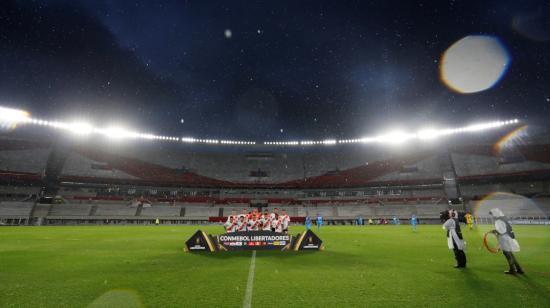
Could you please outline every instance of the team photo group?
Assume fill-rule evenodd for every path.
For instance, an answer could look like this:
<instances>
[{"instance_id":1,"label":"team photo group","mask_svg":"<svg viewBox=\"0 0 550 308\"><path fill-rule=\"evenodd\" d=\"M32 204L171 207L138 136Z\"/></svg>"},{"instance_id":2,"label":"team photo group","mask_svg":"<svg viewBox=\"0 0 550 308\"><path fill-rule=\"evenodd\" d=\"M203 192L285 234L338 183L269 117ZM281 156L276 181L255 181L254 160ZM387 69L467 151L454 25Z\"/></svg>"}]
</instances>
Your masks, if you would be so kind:
<instances>
[{"instance_id":1,"label":"team photo group","mask_svg":"<svg viewBox=\"0 0 550 308\"><path fill-rule=\"evenodd\" d=\"M237 215L235 210L229 215L224 225L226 233L253 231L270 231L280 233L288 234L288 227L291 219L284 208L279 215L278 208L273 209L271 213L266 209L263 214L255 208L249 213L247 209L243 209L241 214Z\"/></svg>"}]
</instances>

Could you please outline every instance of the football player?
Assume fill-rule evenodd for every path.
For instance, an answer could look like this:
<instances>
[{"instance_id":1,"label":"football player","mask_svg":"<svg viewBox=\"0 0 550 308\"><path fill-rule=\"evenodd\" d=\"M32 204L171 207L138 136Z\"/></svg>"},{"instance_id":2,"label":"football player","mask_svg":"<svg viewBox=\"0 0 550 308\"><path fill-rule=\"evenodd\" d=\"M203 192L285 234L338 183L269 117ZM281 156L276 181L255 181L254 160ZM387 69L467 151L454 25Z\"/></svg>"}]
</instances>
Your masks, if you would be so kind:
<instances>
[{"instance_id":1,"label":"football player","mask_svg":"<svg viewBox=\"0 0 550 308\"><path fill-rule=\"evenodd\" d=\"M247 215L239 215L238 219L237 228L237 232L243 232L247 231L247 218L246 220Z\"/></svg>"},{"instance_id":2,"label":"football player","mask_svg":"<svg viewBox=\"0 0 550 308\"><path fill-rule=\"evenodd\" d=\"M265 209L264 215L261 220L262 228L263 231L271 231L271 216L267 209L266 211Z\"/></svg>"},{"instance_id":3,"label":"football player","mask_svg":"<svg viewBox=\"0 0 550 308\"><path fill-rule=\"evenodd\" d=\"M273 213L272 212L270 216L271 220L271 231L275 232L276 224L279 218L278 209L279 208L274 208Z\"/></svg>"},{"instance_id":4,"label":"football player","mask_svg":"<svg viewBox=\"0 0 550 308\"><path fill-rule=\"evenodd\" d=\"M228 216L227 220L224 225L225 229L227 233L236 232L238 219L237 218L236 212L237 211L233 210L231 215Z\"/></svg>"},{"instance_id":5,"label":"football player","mask_svg":"<svg viewBox=\"0 0 550 308\"><path fill-rule=\"evenodd\" d=\"M253 215L252 214L251 219L248 220L248 224L247 229L249 231L258 231L260 227L260 220L257 219L257 216L254 212Z\"/></svg>"},{"instance_id":6,"label":"football player","mask_svg":"<svg viewBox=\"0 0 550 308\"><path fill-rule=\"evenodd\" d=\"M290 222L290 218L288 214L287 213L286 209L283 209L282 212L282 216L281 214L282 220L282 231L284 234L288 234L288 227Z\"/></svg>"}]
</instances>

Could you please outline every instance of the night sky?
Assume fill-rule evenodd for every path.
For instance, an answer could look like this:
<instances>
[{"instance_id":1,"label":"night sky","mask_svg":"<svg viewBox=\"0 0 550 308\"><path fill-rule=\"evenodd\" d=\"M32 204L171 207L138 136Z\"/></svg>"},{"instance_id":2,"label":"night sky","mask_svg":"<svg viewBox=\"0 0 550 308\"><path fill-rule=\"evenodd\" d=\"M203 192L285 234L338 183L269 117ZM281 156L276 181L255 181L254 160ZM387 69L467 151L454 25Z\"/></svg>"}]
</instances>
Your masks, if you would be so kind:
<instances>
[{"instance_id":1,"label":"night sky","mask_svg":"<svg viewBox=\"0 0 550 308\"><path fill-rule=\"evenodd\" d=\"M473 121L516 118L538 124L550 123L550 1L260 1L134 1L76 0L25 1L1 0L0 8L0 105L24 109L41 118L86 119L99 126L118 122L137 130L180 136L266 140L305 140L319 138L345 138L374 134L382 129L395 126L416 128L433 123L448 126L459 126ZM500 82L490 89L475 94L457 94L439 80L439 63L444 50L465 36L480 34L498 37L511 54L511 64Z\"/></svg>"}]
</instances>

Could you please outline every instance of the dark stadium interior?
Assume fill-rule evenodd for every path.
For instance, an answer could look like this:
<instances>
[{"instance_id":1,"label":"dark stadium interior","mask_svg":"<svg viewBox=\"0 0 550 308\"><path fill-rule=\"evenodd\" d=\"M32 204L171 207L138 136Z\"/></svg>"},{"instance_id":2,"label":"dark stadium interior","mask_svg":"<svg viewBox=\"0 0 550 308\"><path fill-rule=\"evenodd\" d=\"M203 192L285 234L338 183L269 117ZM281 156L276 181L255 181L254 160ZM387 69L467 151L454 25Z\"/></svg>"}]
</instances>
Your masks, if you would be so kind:
<instances>
[{"instance_id":1,"label":"dark stadium interior","mask_svg":"<svg viewBox=\"0 0 550 308\"><path fill-rule=\"evenodd\" d=\"M1 0L0 5L0 307L337 307L459 307L540 307L549 302L550 217L550 0L459 1L357 0L346 1L152 0ZM510 268L503 275L504 256ZM450 249L458 262L453 269Z\"/></svg>"}]
</instances>

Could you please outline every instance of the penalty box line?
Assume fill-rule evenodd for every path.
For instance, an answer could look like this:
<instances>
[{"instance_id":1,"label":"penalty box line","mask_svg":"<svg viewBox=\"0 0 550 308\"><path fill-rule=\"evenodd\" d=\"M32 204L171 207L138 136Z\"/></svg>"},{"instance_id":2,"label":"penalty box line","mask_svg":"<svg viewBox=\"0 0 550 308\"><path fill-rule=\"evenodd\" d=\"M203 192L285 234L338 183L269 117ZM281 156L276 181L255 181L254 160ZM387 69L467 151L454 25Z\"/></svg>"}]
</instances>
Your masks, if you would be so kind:
<instances>
[{"instance_id":1,"label":"penalty box line","mask_svg":"<svg viewBox=\"0 0 550 308\"><path fill-rule=\"evenodd\" d=\"M243 308L250 308L251 306L254 278L255 268L256 250L253 250L251 258L251 261L248 276L247 283L244 300L243 301Z\"/></svg>"}]
</instances>

